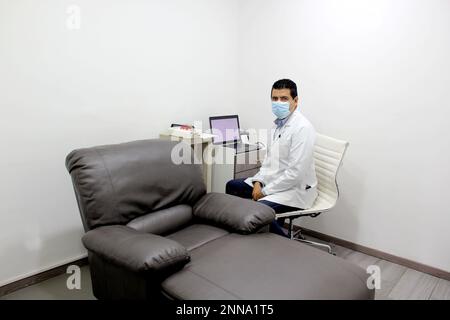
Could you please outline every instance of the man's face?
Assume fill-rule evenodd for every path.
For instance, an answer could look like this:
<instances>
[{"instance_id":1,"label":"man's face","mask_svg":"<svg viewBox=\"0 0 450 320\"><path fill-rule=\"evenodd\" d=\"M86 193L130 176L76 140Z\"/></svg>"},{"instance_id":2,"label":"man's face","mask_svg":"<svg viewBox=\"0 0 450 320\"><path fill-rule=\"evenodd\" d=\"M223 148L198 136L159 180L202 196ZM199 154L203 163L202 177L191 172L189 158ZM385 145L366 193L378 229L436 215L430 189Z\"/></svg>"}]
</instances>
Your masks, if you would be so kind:
<instances>
[{"instance_id":1,"label":"man's face","mask_svg":"<svg viewBox=\"0 0 450 320\"><path fill-rule=\"evenodd\" d=\"M277 102L288 102L290 105L290 112L292 112L297 108L298 104L298 98L297 96L294 100L291 96L290 93L290 89L273 89L272 92L272 101Z\"/></svg>"}]
</instances>

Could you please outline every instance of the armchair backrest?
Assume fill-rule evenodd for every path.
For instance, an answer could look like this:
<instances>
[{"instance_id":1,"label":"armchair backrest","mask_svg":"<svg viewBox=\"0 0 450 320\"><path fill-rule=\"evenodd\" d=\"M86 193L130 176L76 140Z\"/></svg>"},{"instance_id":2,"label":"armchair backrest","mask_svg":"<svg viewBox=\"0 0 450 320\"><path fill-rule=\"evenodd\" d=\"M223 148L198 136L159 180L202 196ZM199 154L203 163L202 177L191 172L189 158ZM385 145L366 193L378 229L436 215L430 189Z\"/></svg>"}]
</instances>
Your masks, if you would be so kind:
<instances>
[{"instance_id":1,"label":"armchair backrest","mask_svg":"<svg viewBox=\"0 0 450 320\"><path fill-rule=\"evenodd\" d=\"M73 150L66 158L66 167L72 178L73 185L84 228L88 230L105 225L126 224L134 218L177 205L182 204L192 205L207 192L203 181L201 165L193 162L186 164L175 164L171 158L172 151L177 142L155 139Z\"/></svg>"}]
</instances>

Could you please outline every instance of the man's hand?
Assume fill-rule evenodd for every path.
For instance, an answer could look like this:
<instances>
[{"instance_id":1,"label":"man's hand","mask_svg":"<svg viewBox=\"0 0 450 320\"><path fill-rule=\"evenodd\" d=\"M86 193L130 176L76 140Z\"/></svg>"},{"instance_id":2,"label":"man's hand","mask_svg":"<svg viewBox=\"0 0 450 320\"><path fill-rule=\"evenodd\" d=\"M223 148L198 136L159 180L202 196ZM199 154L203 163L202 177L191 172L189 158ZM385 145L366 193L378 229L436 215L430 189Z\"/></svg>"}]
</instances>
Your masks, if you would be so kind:
<instances>
[{"instance_id":1,"label":"man's hand","mask_svg":"<svg viewBox=\"0 0 450 320\"><path fill-rule=\"evenodd\" d=\"M262 188L260 182L256 182L252 185L254 186L253 189L252 196L253 200L257 201L265 196L264 195L262 192Z\"/></svg>"}]
</instances>

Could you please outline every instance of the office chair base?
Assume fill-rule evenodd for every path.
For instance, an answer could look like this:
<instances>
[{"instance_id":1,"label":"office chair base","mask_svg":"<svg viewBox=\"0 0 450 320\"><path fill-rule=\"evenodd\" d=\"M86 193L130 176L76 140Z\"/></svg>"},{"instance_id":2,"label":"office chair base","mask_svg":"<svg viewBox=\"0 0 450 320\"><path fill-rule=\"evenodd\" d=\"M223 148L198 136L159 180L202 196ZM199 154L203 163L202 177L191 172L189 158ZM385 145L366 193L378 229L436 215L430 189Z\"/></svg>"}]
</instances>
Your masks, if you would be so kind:
<instances>
[{"instance_id":1,"label":"office chair base","mask_svg":"<svg viewBox=\"0 0 450 320\"><path fill-rule=\"evenodd\" d=\"M301 242L320 247L325 248L328 250L328 253L333 255L336 256L336 253L334 253L330 245L325 244L312 241L304 239L294 237L292 240L295 240Z\"/></svg>"},{"instance_id":2,"label":"office chair base","mask_svg":"<svg viewBox=\"0 0 450 320\"><path fill-rule=\"evenodd\" d=\"M296 231L291 238L291 240L306 240L305 236L303 235L301 231L303 230L300 229Z\"/></svg>"},{"instance_id":3,"label":"office chair base","mask_svg":"<svg viewBox=\"0 0 450 320\"><path fill-rule=\"evenodd\" d=\"M303 231L301 229L297 230L294 234L292 227L290 234L290 236L291 240L295 240L300 242L307 243L307 244L327 249L328 253L333 255L336 256L336 253L334 253L331 246L327 244L317 242L308 240L305 238L301 231Z\"/></svg>"}]
</instances>

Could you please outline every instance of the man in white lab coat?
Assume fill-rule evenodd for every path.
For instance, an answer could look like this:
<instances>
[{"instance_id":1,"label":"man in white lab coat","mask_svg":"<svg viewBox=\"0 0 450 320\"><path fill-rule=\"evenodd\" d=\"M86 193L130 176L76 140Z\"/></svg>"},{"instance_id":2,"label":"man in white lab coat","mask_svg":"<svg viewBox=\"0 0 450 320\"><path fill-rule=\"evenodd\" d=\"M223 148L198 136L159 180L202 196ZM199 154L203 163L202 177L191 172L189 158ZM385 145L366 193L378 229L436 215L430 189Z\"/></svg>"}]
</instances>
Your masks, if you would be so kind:
<instances>
[{"instance_id":1,"label":"man in white lab coat","mask_svg":"<svg viewBox=\"0 0 450 320\"><path fill-rule=\"evenodd\" d=\"M298 97L296 84L292 80L284 79L274 83L271 94L272 102L272 111L275 116L275 126L271 132L271 144L260 170L255 176L245 179L238 179L229 181L226 186L226 193L261 202L273 208L276 213L281 213L311 208L317 196L317 180L314 165L313 152L316 133L314 127L298 110ZM287 236L281 227L284 223L284 219L272 222L271 231L280 235Z\"/></svg>"}]
</instances>

